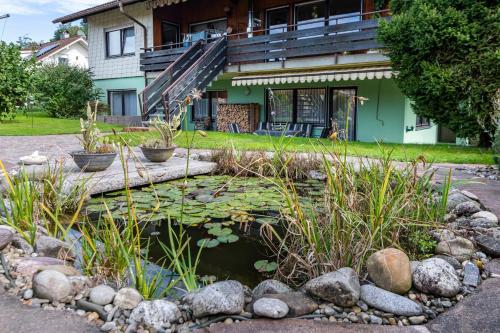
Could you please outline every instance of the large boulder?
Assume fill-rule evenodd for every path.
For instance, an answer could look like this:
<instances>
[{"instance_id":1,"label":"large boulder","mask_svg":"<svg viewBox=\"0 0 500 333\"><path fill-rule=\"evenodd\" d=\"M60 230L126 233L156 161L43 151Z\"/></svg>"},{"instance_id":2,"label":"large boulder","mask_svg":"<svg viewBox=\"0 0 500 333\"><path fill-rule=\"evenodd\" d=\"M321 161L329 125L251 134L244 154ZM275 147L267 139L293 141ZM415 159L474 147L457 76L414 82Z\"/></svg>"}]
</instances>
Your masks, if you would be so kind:
<instances>
[{"instance_id":1,"label":"large boulder","mask_svg":"<svg viewBox=\"0 0 500 333\"><path fill-rule=\"evenodd\" d=\"M399 316L417 316L422 313L422 309L419 304L407 298L372 285L361 285L360 297L362 301L372 307L382 311L392 313Z\"/></svg>"},{"instance_id":2,"label":"large boulder","mask_svg":"<svg viewBox=\"0 0 500 333\"><path fill-rule=\"evenodd\" d=\"M143 301L131 312L130 317L131 322L143 323L159 331L163 331L169 328L171 324L181 318L181 314L176 304L165 300L155 300L151 301Z\"/></svg>"},{"instance_id":3,"label":"large boulder","mask_svg":"<svg viewBox=\"0 0 500 333\"><path fill-rule=\"evenodd\" d=\"M91 289L89 295L89 299L92 303L100 305L106 305L112 303L114 298L116 294L116 291L111 287L107 285L101 284Z\"/></svg>"},{"instance_id":4,"label":"large boulder","mask_svg":"<svg viewBox=\"0 0 500 333\"><path fill-rule=\"evenodd\" d=\"M393 248L388 248L376 252L369 257L367 261L367 269L370 279L378 286L386 290L399 294L403 294L410 290L412 283L412 278L410 261L407 255L400 250Z\"/></svg>"},{"instance_id":5,"label":"large boulder","mask_svg":"<svg viewBox=\"0 0 500 333\"><path fill-rule=\"evenodd\" d=\"M115 296L113 301L114 305L122 309L126 310L130 310L135 308L143 299L143 297L135 288L123 288L118 291Z\"/></svg>"},{"instance_id":6,"label":"large boulder","mask_svg":"<svg viewBox=\"0 0 500 333\"><path fill-rule=\"evenodd\" d=\"M449 263L442 259L438 258L431 258L423 261L416 269L413 275L413 283L417 289L425 293L429 293L443 297L453 297L461 290L461 282L454 268Z\"/></svg>"},{"instance_id":7,"label":"large boulder","mask_svg":"<svg viewBox=\"0 0 500 333\"><path fill-rule=\"evenodd\" d=\"M279 299L262 297L256 301L253 305L253 312L257 315L261 317L271 318L276 319L285 317L289 313L289 308L287 304Z\"/></svg>"},{"instance_id":8,"label":"large boulder","mask_svg":"<svg viewBox=\"0 0 500 333\"><path fill-rule=\"evenodd\" d=\"M443 241L439 242L436 248L436 254L448 255L454 257L461 262L469 259L476 251L472 242L467 239L460 237L451 240Z\"/></svg>"},{"instance_id":9,"label":"large boulder","mask_svg":"<svg viewBox=\"0 0 500 333\"><path fill-rule=\"evenodd\" d=\"M191 300L193 315L198 318L210 315L223 314L238 314L243 311L244 303L244 287L237 281L229 280L227 281L217 282L201 289L192 296Z\"/></svg>"},{"instance_id":10,"label":"large boulder","mask_svg":"<svg viewBox=\"0 0 500 333\"><path fill-rule=\"evenodd\" d=\"M63 274L57 271L45 270L35 275L33 282L33 289L35 294L38 298L47 299L53 302L57 302L64 301L67 297L71 295L72 291L72 287L70 282L67 277Z\"/></svg>"},{"instance_id":11,"label":"large boulder","mask_svg":"<svg viewBox=\"0 0 500 333\"><path fill-rule=\"evenodd\" d=\"M356 304L359 299L360 291L360 286L358 276L352 268L345 267L333 272L327 273L309 281L305 285L305 290L314 297L333 303L338 306L346 307L350 307Z\"/></svg>"},{"instance_id":12,"label":"large boulder","mask_svg":"<svg viewBox=\"0 0 500 333\"><path fill-rule=\"evenodd\" d=\"M486 211L480 211L478 212L473 214L468 221L469 227L474 228L493 228L498 226L498 219L496 215L490 212Z\"/></svg>"},{"instance_id":13,"label":"large boulder","mask_svg":"<svg viewBox=\"0 0 500 333\"><path fill-rule=\"evenodd\" d=\"M458 216L466 215L467 216L471 215L480 211L481 209L480 205L478 202L474 201L464 201L466 202L459 203L452 211L452 213Z\"/></svg>"},{"instance_id":14,"label":"large boulder","mask_svg":"<svg viewBox=\"0 0 500 333\"><path fill-rule=\"evenodd\" d=\"M70 245L65 242L53 237L47 236L42 235L37 238L36 243L36 252L41 256L45 256L64 259L69 258L73 258L74 256Z\"/></svg>"},{"instance_id":15,"label":"large boulder","mask_svg":"<svg viewBox=\"0 0 500 333\"><path fill-rule=\"evenodd\" d=\"M3 228L1 229L0 230L0 250L2 250L11 243L12 240L14 235L12 231L4 228Z\"/></svg>"},{"instance_id":16,"label":"large boulder","mask_svg":"<svg viewBox=\"0 0 500 333\"><path fill-rule=\"evenodd\" d=\"M471 199L459 191L451 191L448 197L447 202L447 212L451 212L453 210L461 203L469 201Z\"/></svg>"},{"instance_id":17,"label":"large boulder","mask_svg":"<svg viewBox=\"0 0 500 333\"><path fill-rule=\"evenodd\" d=\"M279 281L273 279L269 279L261 282L253 289L252 296L253 294L253 299L257 299L261 297L265 294L276 294L290 292L293 290L290 287L283 283Z\"/></svg>"},{"instance_id":18,"label":"large boulder","mask_svg":"<svg viewBox=\"0 0 500 333\"><path fill-rule=\"evenodd\" d=\"M59 259L54 258L50 257L29 257L27 258L23 258L16 260L14 264L16 273L25 277L32 278L34 274L40 270L44 267L52 266L57 265L63 265L66 263Z\"/></svg>"}]
</instances>

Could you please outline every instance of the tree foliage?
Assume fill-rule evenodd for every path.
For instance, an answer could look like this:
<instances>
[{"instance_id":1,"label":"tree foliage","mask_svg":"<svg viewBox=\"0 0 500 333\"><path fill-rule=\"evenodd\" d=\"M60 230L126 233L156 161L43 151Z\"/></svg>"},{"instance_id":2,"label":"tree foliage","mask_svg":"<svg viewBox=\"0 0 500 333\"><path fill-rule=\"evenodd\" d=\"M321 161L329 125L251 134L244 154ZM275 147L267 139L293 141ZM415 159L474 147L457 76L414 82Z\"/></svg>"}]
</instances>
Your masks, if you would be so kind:
<instances>
[{"instance_id":1,"label":"tree foliage","mask_svg":"<svg viewBox=\"0 0 500 333\"><path fill-rule=\"evenodd\" d=\"M13 119L16 114L16 108L22 106L26 101L29 95L32 81L32 67L34 64L34 60L22 60L19 46L12 43L8 44L0 41L0 120Z\"/></svg>"},{"instance_id":2,"label":"tree foliage","mask_svg":"<svg viewBox=\"0 0 500 333\"><path fill-rule=\"evenodd\" d=\"M35 77L35 88L36 94L35 98L38 105L52 116L59 118L70 118L81 117L85 115L85 108L88 101L93 101L98 98L99 92L94 86L90 71L86 69L74 66L49 64L41 66L36 72Z\"/></svg>"},{"instance_id":3,"label":"tree foliage","mask_svg":"<svg viewBox=\"0 0 500 333\"><path fill-rule=\"evenodd\" d=\"M54 37L53 35L52 41L63 39L63 35L66 31L69 35L69 37L74 37L80 35L84 37L86 36L87 32L87 24L82 21L83 22L79 25L72 25L71 23L61 24L60 24L54 32Z\"/></svg>"},{"instance_id":4,"label":"tree foliage","mask_svg":"<svg viewBox=\"0 0 500 333\"><path fill-rule=\"evenodd\" d=\"M394 69L399 72L396 81L402 92L413 101L416 114L430 119L453 130L460 137L480 138L482 145L489 145L496 129L499 110L495 108L495 94L500 85L500 8L498 0L392 0L390 4L393 15L392 20L380 24L379 37L386 47Z\"/></svg>"}]
</instances>

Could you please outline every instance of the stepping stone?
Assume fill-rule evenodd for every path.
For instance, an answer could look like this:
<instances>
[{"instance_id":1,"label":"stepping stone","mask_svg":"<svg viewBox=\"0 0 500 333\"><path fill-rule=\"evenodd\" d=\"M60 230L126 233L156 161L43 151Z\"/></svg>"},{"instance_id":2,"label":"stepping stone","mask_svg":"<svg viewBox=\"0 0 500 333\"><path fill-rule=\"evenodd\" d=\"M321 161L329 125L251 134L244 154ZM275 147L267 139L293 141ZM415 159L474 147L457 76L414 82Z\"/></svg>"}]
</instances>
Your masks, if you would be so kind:
<instances>
[{"instance_id":1,"label":"stepping stone","mask_svg":"<svg viewBox=\"0 0 500 333\"><path fill-rule=\"evenodd\" d=\"M463 284L476 287L479 285L480 277L480 272L477 266L471 262L467 262L464 267L464 273Z\"/></svg>"}]
</instances>

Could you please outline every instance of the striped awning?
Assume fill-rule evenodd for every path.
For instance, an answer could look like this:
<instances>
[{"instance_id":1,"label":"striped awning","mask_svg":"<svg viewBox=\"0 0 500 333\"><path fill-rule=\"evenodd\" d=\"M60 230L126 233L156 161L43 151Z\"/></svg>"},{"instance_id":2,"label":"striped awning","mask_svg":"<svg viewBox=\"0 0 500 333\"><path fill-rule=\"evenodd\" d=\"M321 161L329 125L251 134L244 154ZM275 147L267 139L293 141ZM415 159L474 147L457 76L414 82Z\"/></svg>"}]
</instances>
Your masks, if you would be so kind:
<instances>
[{"instance_id":1,"label":"striped awning","mask_svg":"<svg viewBox=\"0 0 500 333\"><path fill-rule=\"evenodd\" d=\"M147 10L154 9L159 7L168 6L173 4L177 4L182 2L186 2L188 0L147 0L145 4Z\"/></svg>"},{"instance_id":2,"label":"striped awning","mask_svg":"<svg viewBox=\"0 0 500 333\"><path fill-rule=\"evenodd\" d=\"M247 76L240 76L232 78L232 86L247 86L260 85L279 84L302 83L312 83L323 82L344 81L355 80L388 79L392 78L395 74L390 67L386 67L382 68L379 67L375 68L368 68L352 70L343 70L315 72L291 73L287 74L271 75Z\"/></svg>"}]
</instances>

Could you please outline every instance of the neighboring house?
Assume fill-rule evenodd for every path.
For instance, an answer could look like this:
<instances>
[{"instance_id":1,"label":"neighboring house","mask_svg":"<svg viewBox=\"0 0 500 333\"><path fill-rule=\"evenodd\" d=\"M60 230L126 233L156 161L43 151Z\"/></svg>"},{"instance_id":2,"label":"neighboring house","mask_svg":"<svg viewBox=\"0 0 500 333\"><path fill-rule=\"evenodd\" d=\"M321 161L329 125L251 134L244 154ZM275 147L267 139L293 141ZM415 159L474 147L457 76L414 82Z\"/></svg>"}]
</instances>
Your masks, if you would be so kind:
<instances>
[{"instance_id":1,"label":"neighboring house","mask_svg":"<svg viewBox=\"0 0 500 333\"><path fill-rule=\"evenodd\" d=\"M65 38L55 41L40 44L36 47L32 47L28 49L21 49L21 55L23 58L36 57L37 61L46 64L67 64L73 66L78 66L84 68L88 68L88 42L81 36L72 37L64 36Z\"/></svg>"},{"instance_id":2,"label":"neighboring house","mask_svg":"<svg viewBox=\"0 0 500 333\"><path fill-rule=\"evenodd\" d=\"M204 91L203 99L194 103L188 115L190 127L206 126L226 130L227 126L221 120L239 123L245 129L253 132L258 122L310 124L313 128L312 135L317 136L333 126L339 129L352 140L365 141L383 140L387 142L410 143L436 143L448 133L413 113L410 100L397 88L389 59L381 51L383 46L375 40L379 19L390 19L389 9L375 10L375 0L321 0L317 1L261 0L236 1L232 0L122 0L107 3L56 19L54 23L65 23L84 18L88 22L89 65L93 73L96 86L107 92L104 101L109 103L113 115L142 115L146 120L150 115L177 112L177 100L183 100L194 87ZM352 95L368 98L364 103L353 102Z\"/></svg>"}]
</instances>

